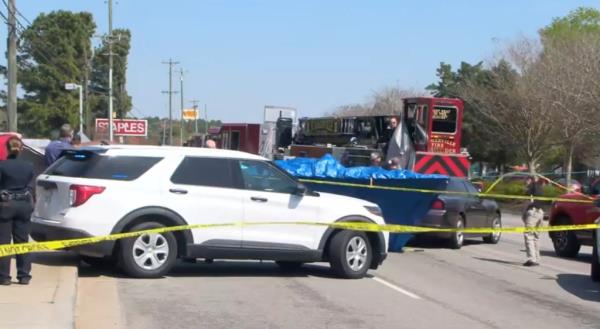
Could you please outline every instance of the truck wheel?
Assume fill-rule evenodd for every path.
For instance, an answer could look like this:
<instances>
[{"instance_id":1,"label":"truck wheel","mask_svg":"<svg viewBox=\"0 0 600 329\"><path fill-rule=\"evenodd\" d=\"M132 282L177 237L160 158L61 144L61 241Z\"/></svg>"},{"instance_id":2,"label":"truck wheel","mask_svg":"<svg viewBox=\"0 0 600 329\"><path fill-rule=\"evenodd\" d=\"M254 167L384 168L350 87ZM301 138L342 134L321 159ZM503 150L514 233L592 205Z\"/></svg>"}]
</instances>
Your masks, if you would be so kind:
<instances>
[{"instance_id":1,"label":"truck wheel","mask_svg":"<svg viewBox=\"0 0 600 329\"><path fill-rule=\"evenodd\" d=\"M453 233L449 241L449 247L453 249L460 249L462 246L464 242L464 232L460 231L458 231ZM455 228L459 230L464 229L465 226L463 217L459 215L456 221Z\"/></svg>"},{"instance_id":2,"label":"truck wheel","mask_svg":"<svg viewBox=\"0 0 600 329\"><path fill-rule=\"evenodd\" d=\"M122 268L127 275L139 278L156 278L161 277L168 273L175 263L177 256L177 246L176 239L171 231L164 233L146 233L136 237L124 239L120 244L119 255ZM146 222L132 227L129 231L138 231L165 227L164 225L154 222Z\"/></svg>"},{"instance_id":3,"label":"truck wheel","mask_svg":"<svg viewBox=\"0 0 600 329\"><path fill-rule=\"evenodd\" d=\"M574 258L578 255L581 245L576 236L574 231L558 231L554 232L550 232L550 235L556 254L561 257ZM562 219L557 222L557 225L566 225L570 224L570 220L566 219Z\"/></svg>"},{"instance_id":4,"label":"truck wheel","mask_svg":"<svg viewBox=\"0 0 600 329\"><path fill-rule=\"evenodd\" d=\"M497 244L500 240L501 236L501 232L494 232L487 236L483 237L483 241L486 243L491 244ZM493 229L498 229L502 227L501 218L499 214L495 214L493 220L492 218L491 227Z\"/></svg>"},{"instance_id":5,"label":"truck wheel","mask_svg":"<svg viewBox=\"0 0 600 329\"><path fill-rule=\"evenodd\" d=\"M343 230L337 233L332 237L328 250L331 268L333 272L341 278L352 279L358 279L364 277L370 266L373 256L373 252L366 234L358 231Z\"/></svg>"},{"instance_id":6,"label":"truck wheel","mask_svg":"<svg viewBox=\"0 0 600 329\"><path fill-rule=\"evenodd\" d=\"M596 282L600 282L600 260L597 258L599 257L598 252L598 245L596 233L594 233L594 239L592 255L591 268L591 279Z\"/></svg>"}]
</instances>

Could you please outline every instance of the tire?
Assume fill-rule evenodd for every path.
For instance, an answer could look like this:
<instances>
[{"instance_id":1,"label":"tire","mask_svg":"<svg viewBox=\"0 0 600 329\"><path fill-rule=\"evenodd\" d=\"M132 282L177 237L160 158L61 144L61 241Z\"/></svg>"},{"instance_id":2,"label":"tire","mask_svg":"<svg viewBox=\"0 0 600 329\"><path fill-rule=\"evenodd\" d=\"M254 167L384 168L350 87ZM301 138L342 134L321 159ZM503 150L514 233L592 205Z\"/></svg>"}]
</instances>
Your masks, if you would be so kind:
<instances>
[{"instance_id":1,"label":"tire","mask_svg":"<svg viewBox=\"0 0 600 329\"><path fill-rule=\"evenodd\" d=\"M80 260L84 262L90 266L94 268L104 268L112 266L114 263L111 259L104 257L95 257L80 255Z\"/></svg>"},{"instance_id":2,"label":"tire","mask_svg":"<svg viewBox=\"0 0 600 329\"><path fill-rule=\"evenodd\" d=\"M370 266L373 256L373 252L367 236L364 232L344 230L335 234L331 240L328 249L328 254L332 271L340 278L351 279L356 279L363 278L366 274ZM348 259L351 255L352 259Z\"/></svg>"},{"instance_id":3,"label":"tire","mask_svg":"<svg viewBox=\"0 0 600 329\"><path fill-rule=\"evenodd\" d=\"M483 237L483 241L486 243L491 244L496 244L500 241L501 237L501 232L497 232L499 233L491 233L490 235ZM491 227L492 229L499 228L503 227L502 226L501 218L499 214L495 214L493 220L492 218Z\"/></svg>"},{"instance_id":4,"label":"tire","mask_svg":"<svg viewBox=\"0 0 600 329\"><path fill-rule=\"evenodd\" d=\"M594 239L592 255L591 268L591 279L596 282L600 282L600 260L597 258L599 257L597 247L598 249L598 245L596 233L594 233Z\"/></svg>"},{"instance_id":5,"label":"tire","mask_svg":"<svg viewBox=\"0 0 600 329\"><path fill-rule=\"evenodd\" d=\"M581 247L581 244L575 235L574 231L558 231L554 232L550 232L550 237L553 243L553 246L556 254L561 257L571 258L575 258L578 254ZM559 225L567 225L572 222L568 219L562 219L558 221Z\"/></svg>"},{"instance_id":6,"label":"tire","mask_svg":"<svg viewBox=\"0 0 600 329\"><path fill-rule=\"evenodd\" d=\"M176 239L171 231L166 233L156 233L144 234L137 237L125 239L121 242L119 249L119 254L121 266L124 272L131 277L142 278L158 278L163 276L169 272L174 265L177 257L177 246ZM164 227L164 225L154 222L145 222L132 227L129 231L137 231ZM136 260L133 254L141 256Z\"/></svg>"},{"instance_id":7,"label":"tire","mask_svg":"<svg viewBox=\"0 0 600 329\"><path fill-rule=\"evenodd\" d=\"M452 249L459 249L463 246L464 240L464 233L462 232L454 232L451 237L449 241L449 247ZM459 215L456 221L455 228L458 229L462 229L465 227L464 222L465 222L462 216Z\"/></svg>"},{"instance_id":8,"label":"tire","mask_svg":"<svg viewBox=\"0 0 600 329\"><path fill-rule=\"evenodd\" d=\"M275 263L283 270L288 271L292 271L297 270L301 268L303 264L302 262L294 261L276 261Z\"/></svg>"}]
</instances>

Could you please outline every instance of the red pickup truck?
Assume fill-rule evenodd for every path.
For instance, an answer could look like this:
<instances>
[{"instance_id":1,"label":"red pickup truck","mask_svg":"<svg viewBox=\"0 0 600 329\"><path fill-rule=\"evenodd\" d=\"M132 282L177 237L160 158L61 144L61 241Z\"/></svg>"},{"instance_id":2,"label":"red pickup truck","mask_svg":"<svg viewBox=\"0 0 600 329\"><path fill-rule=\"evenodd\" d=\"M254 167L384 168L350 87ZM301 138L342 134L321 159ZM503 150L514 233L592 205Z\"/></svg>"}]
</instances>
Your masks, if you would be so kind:
<instances>
[{"instance_id":1,"label":"red pickup truck","mask_svg":"<svg viewBox=\"0 0 600 329\"><path fill-rule=\"evenodd\" d=\"M587 203L560 201L555 201L552 205L549 217L549 222L550 226L563 225L569 225L592 224L600 217L600 209L593 202ZM592 230L581 230L577 231L567 231L549 232L556 254L562 257L574 258L578 255L581 245L591 246L593 242ZM560 196L561 199L590 200L589 195L597 200L600 198L600 178L591 185L588 196L572 192Z\"/></svg>"}]
</instances>

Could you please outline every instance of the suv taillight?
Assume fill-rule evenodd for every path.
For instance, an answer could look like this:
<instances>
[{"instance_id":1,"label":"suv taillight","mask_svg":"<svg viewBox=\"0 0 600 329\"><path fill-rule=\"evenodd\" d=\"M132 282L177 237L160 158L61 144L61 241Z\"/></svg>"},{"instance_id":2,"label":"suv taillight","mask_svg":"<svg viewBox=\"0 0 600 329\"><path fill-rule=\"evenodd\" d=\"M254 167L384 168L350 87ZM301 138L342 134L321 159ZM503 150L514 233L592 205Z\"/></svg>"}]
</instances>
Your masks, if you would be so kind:
<instances>
[{"instance_id":1,"label":"suv taillight","mask_svg":"<svg viewBox=\"0 0 600 329\"><path fill-rule=\"evenodd\" d=\"M431 206L431 209L440 210L444 210L445 208L445 204L442 200L438 199L435 199Z\"/></svg>"},{"instance_id":2,"label":"suv taillight","mask_svg":"<svg viewBox=\"0 0 600 329\"><path fill-rule=\"evenodd\" d=\"M88 201L93 195L102 193L105 189L105 187L84 185L71 185L69 191L70 207L76 207L81 205Z\"/></svg>"}]
</instances>

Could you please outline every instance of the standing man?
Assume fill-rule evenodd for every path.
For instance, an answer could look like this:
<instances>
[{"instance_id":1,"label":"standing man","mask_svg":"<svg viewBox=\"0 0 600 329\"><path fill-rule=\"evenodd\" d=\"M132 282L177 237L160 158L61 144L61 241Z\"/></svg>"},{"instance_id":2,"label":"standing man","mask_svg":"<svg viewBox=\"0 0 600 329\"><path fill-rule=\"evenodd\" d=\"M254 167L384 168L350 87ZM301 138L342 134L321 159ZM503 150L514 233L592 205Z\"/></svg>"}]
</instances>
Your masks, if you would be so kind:
<instances>
[{"instance_id":1,"label":"standing man","mask_svg":"<svg viewBox=\"0 0 600 329\"><path fill-rule=\"evenodd\" d=\"M524 237L527 257L527 261L522 265L529 267L539 265L540 258L539 233L537 230L543 223L544 212L540 201L535 198L543 195L543 188L539 181L538 176L529 176L526 181L527 195L531 196L531 200L524 211L522 218L524 222L525 228L531 230L524 233Z\"/></svg>"},{"instance_id":2,"label":"standing man","mask_svg":"<svg viewBox=\"0 0 600 329\"><path fill-rule=\"evenodd\" d=\"M45 161L47 166L49 166L57 160L60 156L63 150L68 149L72 147L73 130L69 124L63 124L60 128L59 135L59 139L53 141L46 147L45 154Z\"/></svg>"}]
</instances>

